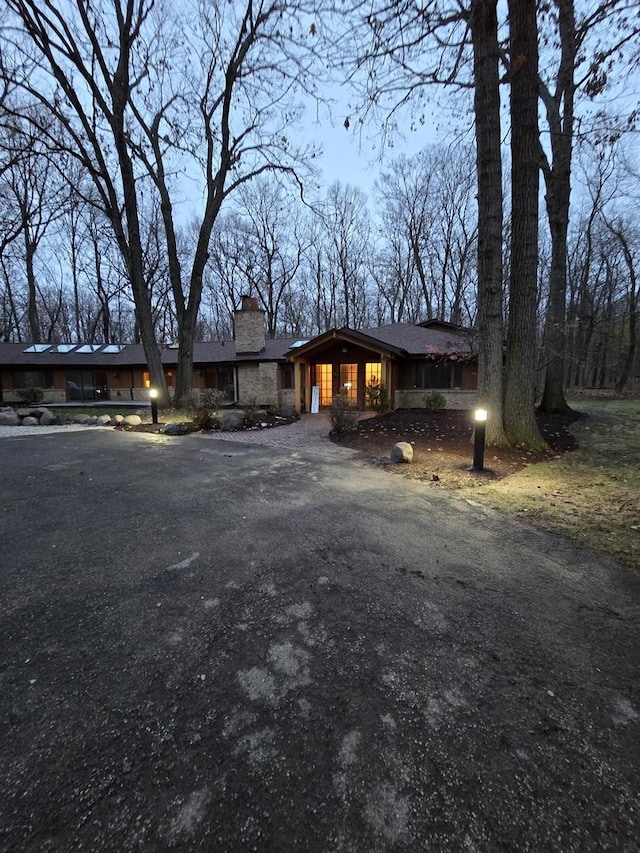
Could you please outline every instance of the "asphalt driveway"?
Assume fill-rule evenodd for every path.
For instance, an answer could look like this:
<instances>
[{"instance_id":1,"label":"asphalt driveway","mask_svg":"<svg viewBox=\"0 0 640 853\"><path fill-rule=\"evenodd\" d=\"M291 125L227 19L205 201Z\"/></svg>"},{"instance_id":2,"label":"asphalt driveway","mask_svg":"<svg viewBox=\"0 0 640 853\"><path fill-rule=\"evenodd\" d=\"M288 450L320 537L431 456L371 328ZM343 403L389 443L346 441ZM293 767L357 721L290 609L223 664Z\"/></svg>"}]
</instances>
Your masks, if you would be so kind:
<instances>
[{"instance_id":1,"label":"asphalt driveway","mask_svg":"<svg viewBox=\"0 0 640 853\"><path fill-rule=\"evenodd\" d=\"M457 496L359 464L345 453L127 433L92 430L2 439L0 443L0 851L261 851L325 853L392 851L637 851L640 847L640 642L640 578Z\"/></svg>"}]
</instances>

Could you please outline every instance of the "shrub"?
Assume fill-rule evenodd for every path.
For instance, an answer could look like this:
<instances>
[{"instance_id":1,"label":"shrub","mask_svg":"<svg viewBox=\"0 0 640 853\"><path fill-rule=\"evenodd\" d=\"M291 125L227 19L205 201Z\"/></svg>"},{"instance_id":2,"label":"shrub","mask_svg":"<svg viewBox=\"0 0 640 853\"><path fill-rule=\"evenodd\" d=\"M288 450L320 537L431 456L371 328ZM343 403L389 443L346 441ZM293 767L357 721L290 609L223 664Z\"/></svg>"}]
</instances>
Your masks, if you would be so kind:
<instances>
[{"instance_id":1,"label":"shrub","mask_svg":"<svg viewBox=\"0 0 640 853\"><path fill-rule=\"evenodd\" d=\"M446 398L440 391L431 391L425 395L424 401L425 407L429 412L446 408Z\"/></svg>"},{"instance_id":2,"label":"shrub","mask_svg":"<svg viewBox=\"0 0 640 853\"><path fill-rule=\"evenodd\" d=\"M256 397L252 397L247 399L247 400L243 407L243 410L245 422L245 426L249 428L255 426L258 421L258 407Z\"/></svg>"},{"instance_id":3,"label":"shrub","mask_svg":"<svg viewBox=\"0 0 640 853\"><path fill-rule=\"evenodd\" d=\"M375 380L365 386L365 398L367 407L373 409L378 412L384 412L388 411L389 407L388 393L385 385Z\"/></svg>"},{"instance_id":4,"label":"shrub","mask_svg":"<svg viewBox=\"0 0 640 853\"><path fill-rule=\"evenodd\" d=\"M350 401L343 395L338 394L333 399L330 409L330 416L332 427L331 434L340 434L354 430L358 422L358 414L356 409Z\"/></svg>"},{"instance_id":5,"label":"shrub","mask_svg":"<svg viewBox=\"0 0 640 853\"><path fill-rule=\"evenodd\" d=\"M196 391L191 394L185 403L185 407L191 418L196 428L200 430L211 430L217 428L219 421L219 417L218 410L225 398L224 392L213 389L205 389L200 391Z\"/></svg>"},{"instance_id":6,"label":"shrub","mask_svg":"<svg viewBox=\"0 0 640 853\"><path fill-rule=\"evenodd\" d=\"M44 395L42 389L34 387L28 387L15 390L16 395L24 404L33 405L40 403L42 400Z\"/></svg>"}]
</instances>

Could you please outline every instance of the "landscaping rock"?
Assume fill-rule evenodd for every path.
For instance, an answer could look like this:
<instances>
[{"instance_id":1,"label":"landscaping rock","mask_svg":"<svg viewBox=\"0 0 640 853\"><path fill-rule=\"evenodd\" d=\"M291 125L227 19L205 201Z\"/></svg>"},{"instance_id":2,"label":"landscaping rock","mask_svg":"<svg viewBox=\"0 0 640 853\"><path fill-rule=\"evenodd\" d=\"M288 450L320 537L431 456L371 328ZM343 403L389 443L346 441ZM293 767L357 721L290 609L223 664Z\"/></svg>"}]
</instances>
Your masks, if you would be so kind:
<instances>
[{"instance_id":1,"label":"landscaping rock","mask_svg":"<svg viewBox=\"0 0 640 853\"><path fill-rule=\"evenodd\" d=\"M113 419L114 424L117 425L121 424L124 420L124 416L120 415L122 414L117 414Z\"/></svg>"},{"instance_id":2,"label":"landscaping rock","mask_svg":"<svg viewBox=\"0 0 640 853\"><path fill-rule=\"evenodd\" d=\"M163 431L165 435L185 435L188 431L185 424L179 423L170 422L165 424Z\"/></svg>"},{"instance_id":3,"label":"landscaping rock","mask_svg":"<svg viewBox=\"0 0 640 853\"><path fill-rule=\"evenodd\" d=\"M286 418L298 418L299 414L295 406L291 405L281 405L278 410L278 416Z\"/></svg>"},{"instance_id":4,"label":"landscaping rock","mask_svg":"<svg viewBox=\"0 0 640 853\"><path fill-rule=\"evenodd\" d=\"M106 414L102 414L97 419L97 425L102 426L110 426L112 422L111 416Z\"/></svg>"},{"instance_id":5,"label":"landscaping rock","mask_svg":"<svg viewBox=\"0 0 640 853\"><path fill-rule=\"evenodd\" d=\"M90 420L89 415L80 413L73 416L73 423L82 424L87 424Z\"/></svg>"},{"instance_id":6,"label":"landscaping rock","mask_svg":"<svg viewBox=\"0 0 640 853\"><path fill-rule=\"evenodd\" d=\"M39 422L38 418L29 415L22 418L22 426L38 426Z\"/></svg>"},{"instance_id":7,"label":"landscaping rock","mask_svg":"<svg viewBox=\"0 0 640 853\"><path fill-rule=\"evenodd\" d=\"M35 415L35 410L28 408L23 408L16 409L16 413L19 418L22 419L26 417L33 416Z\"/></svg>"},{"instance_id":8,"label":"landscaping rock","mask_svg":"<svg viewBox=\"0 0 640 853\"><path fill-rule=\"evenodd\" d=\"M399 442L394 445L391 454L391 461L394 463L410 463L413 459L413 448L411 444L407 442Z\"/></svg>"},{"instance_id":9,"label":"landscaping rock","mask_svg":"<svg viewBox=\"0 0 640 853\"><path fill-rule=\"evenodd\" d=\"M220 422L220 431L231 431L242 430L244 423L244 414L240 411L225 411Z\"/></svg>"},{"instance_id":10,"label":"landscaping rock","mask_svg":"<svg viewBox=\"0 0 640 853\"><path fill-rule=\"evenodd\" d=\"M40 416L39 422L41 426L47 426L59 423L59 418L52 413L48 410L44 410Z\"/></svg>"},{"instance_id":11,"label":"landscaping rock","mask_svg":"<svg viewBox=\"0 0 640 853\"><path fill-rule=\"evenodd\" d=\"M0 411L0 426L16 426L20 425L21 421L16 412L12 409L7 409Z\"/></svg>"},{"instance_id":12,"label":"landscaping rock","mask_svg":"<svg viewBox=\"0 0 640 853\"><path fill-rule=\"evenodd\" d=\"M131 414L124 417L122 422L126 425L133 426L138 426L142 423L142 419L139 415Z\"/></svg>"}]
</instances>

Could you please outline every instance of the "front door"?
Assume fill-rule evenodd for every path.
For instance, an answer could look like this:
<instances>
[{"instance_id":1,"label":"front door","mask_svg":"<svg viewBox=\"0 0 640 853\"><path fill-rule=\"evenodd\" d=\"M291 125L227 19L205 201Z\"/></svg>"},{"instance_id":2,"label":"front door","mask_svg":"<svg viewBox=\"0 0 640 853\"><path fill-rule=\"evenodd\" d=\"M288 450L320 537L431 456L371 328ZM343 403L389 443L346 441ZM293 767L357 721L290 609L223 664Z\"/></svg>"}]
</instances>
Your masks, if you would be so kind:
<instances>
[{"instance_id":1,"label":"front door","mask_svg":"<svg viewBox=\"0 0 640 853\"><path fill-rule=\"evenodd\" d=\"M339 364L339 392L345 396L349 402L356 406L358 405L358 367L357 363Z\"/></svg>"}]
</instances>

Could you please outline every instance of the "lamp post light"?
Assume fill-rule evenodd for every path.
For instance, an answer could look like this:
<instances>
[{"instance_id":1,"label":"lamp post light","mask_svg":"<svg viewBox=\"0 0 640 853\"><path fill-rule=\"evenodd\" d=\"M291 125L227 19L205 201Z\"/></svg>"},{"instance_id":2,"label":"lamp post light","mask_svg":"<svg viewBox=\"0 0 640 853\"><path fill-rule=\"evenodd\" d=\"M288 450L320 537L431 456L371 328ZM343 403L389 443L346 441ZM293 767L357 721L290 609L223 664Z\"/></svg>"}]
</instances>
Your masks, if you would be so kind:
<instances>
[{"instance_id":1,"label":"lamp post light","mask_svg":"<svg viewBox=\"0 0 640 853\"><path fill-rule=\"evenodd\" d=\"M150 389L149 393L151 401L152 424L157 425L158 423L158 406L157 401L158 391L155 389Z\"/></svg>"},{"instance_id":2,"label":"lamp post light","mask_svg":"<svg viewBox=\"0 0 640 853\"><path fill-rule=\"evenodd\" d=\"M475 428L474 433L474 449L472 470L478 471L482 471L484 467L485 430L486 429L487 411L484 409L476 409L474 413Z\"/></svg>"}]
</instances>

